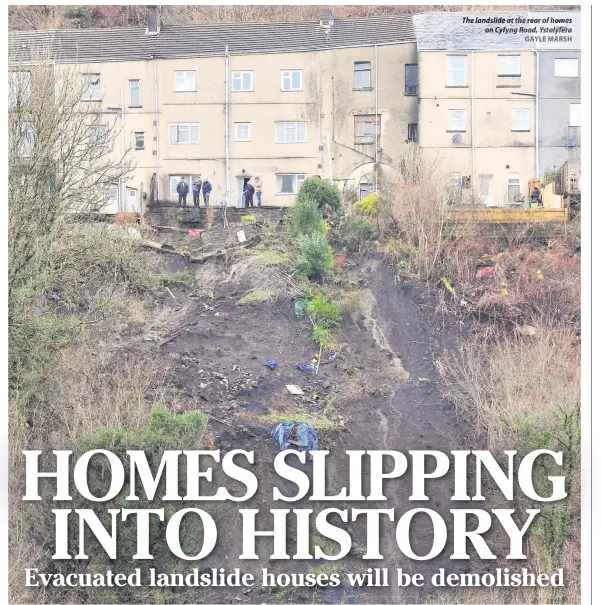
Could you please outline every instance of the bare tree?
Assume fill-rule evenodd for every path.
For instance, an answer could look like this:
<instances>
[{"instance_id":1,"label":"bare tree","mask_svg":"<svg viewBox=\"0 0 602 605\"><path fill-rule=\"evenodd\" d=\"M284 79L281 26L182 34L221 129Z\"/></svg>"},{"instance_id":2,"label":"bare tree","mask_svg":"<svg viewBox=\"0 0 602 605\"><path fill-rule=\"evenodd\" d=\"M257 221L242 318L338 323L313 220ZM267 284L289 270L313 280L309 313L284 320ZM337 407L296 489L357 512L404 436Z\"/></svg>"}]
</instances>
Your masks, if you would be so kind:
<instances>
[{"instance_id":1,"label":"bare tree","mask_svg":"<svg viewBox=\"0 0 602 605\"><path fill-rule=\"evenodd\" d=\"M23 274L39 271L53 242L65 235L75 213L97 212L106 204L106 191L132 170L127 154L115 153L115 140L119 135L114 116L103 113L101 101L95 100L94 82L86 81L77 66L56 65L45 59L26 65L9 61L9 289Z\"/></svg>"}]
</instances>

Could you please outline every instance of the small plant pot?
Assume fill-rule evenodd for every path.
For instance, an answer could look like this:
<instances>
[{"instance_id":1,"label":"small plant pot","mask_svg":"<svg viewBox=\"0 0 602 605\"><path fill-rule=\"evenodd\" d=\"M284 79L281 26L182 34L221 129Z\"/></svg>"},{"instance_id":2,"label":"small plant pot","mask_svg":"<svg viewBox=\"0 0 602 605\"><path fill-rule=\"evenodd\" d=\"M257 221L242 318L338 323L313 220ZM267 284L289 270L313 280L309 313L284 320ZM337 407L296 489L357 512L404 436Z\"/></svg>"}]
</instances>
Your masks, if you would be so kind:
<instances>
[{"instance_id":1,"label":"small plant pot","mask_svg":"<svg viewBox=\"0 0 602 605\"><path fill-rule=\"evenodd\" d=\"M334 260L335 264L339 267L341 267L345 264L346 260L346 256L342 254L339 254L334 256Z\"/></svg>"}]
</instances>

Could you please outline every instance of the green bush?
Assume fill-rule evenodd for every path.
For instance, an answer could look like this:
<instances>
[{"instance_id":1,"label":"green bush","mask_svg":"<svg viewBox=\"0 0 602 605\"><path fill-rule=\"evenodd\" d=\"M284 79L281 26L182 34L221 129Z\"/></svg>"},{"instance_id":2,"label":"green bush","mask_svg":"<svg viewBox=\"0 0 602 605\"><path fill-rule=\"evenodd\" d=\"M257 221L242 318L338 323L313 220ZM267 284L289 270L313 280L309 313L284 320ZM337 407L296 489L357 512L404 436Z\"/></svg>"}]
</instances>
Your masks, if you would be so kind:
<instances>
[{"instance_id":1,"label":"green bush","mask_svg":"<svg viewBox=\"0 0 602 605\"><path fill-rule=\"evenodd\" d=\"M324 294L317 293L305 302L305 307L315 323L327 329L331 329L340 327L342 320L342 314L338 306L334 301L330 301Z\"/></svg>"},{"instance_id":2,"label":"green bush","mask_svg":"<svg viewBox=\"0 0 602 605\"><path fill-rule=\"evenodd\" d=\"M303 197L299 196L295 204L290 210L287 215L287 226L290 232L296 235L308 235L312 233L320 233L325 234L325 228L326 224L323 218L316 199L307 196Z\"/></svg>"},{"instance_id":3,"label":"green bush","mask_svg":"<svg viewBox=\"0 0 602 605\"><path fill-rule=\"evenodd\" d=\"M328 270L333 266L334 262L332 250L325 236L319 232L314 232L308 235L301 235L298 242L299 256L295 264L295 269L297 273L304 275L310 279L322 282Z\"/></svg>"},{"instance_id":4,"label":"green bush","mask_svg":"<svg viewBox=\"0 0 602 605\"><path fill-rule=\"evenodd\" d=\"M305 180L300 188L297 198L297 202L311 199L316 201L319 209L323 210L326 205L336 210L340 208L341 204L341 200L339 192L336 186L328 181L313 177Z\"/></svg>"},{"instance_id":5,"label":"green bush","mask_svg":"<svg viewBox=\"0 0 602 605\"><path fill-rule=\"evenodd\" d=\"M370 239L372 232L372 225L364 218L360 216L347 216L342 222L339 229L341 241L350 251L357 251L363 243Z\"/></svg>"}]
</instances>

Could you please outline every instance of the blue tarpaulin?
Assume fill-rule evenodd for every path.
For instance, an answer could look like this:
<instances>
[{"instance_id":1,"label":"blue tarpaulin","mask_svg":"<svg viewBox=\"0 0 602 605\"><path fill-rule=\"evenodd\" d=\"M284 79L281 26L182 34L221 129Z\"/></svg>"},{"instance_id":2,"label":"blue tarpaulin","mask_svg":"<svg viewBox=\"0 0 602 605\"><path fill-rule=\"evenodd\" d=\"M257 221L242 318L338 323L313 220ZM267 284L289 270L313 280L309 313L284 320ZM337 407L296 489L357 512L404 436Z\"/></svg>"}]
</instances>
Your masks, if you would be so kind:
<instances>
[{"instance_id":1,"label":"blue tarpaulin","mask_svg":"<svg viewBox=\"0 0 602 605\"><path fill-rule=\"evenodd\" d=\"M272 431L271 436L279 442L280 450L291 449L291 444L302 451L318 450L319 446L317 433L314 427L310 424L306 422L292 421L283 421Z\"/></svg>"},{"instance_id":2,"label":"blue tarpaulin","mask_svg":"<svg viewBox=\"0 0 602 605\"><path fill-rule=\"evenodd\" d=\"M296 368L302 372L307 373L312 373L314 369L313 365L307 362L301 362L296 364Z\"/></svg>"},{"instance_id":3,"label":"blue tarpaulin","mask_svg":"<svg viewBox=\"0 0 602 605\"><path fill-rule=\"evenodd\" d=\"M266 362L263 364L272 370L276 368L278 364L277 363L275 360L270 360Z\"/></svg>"}]
</instances>

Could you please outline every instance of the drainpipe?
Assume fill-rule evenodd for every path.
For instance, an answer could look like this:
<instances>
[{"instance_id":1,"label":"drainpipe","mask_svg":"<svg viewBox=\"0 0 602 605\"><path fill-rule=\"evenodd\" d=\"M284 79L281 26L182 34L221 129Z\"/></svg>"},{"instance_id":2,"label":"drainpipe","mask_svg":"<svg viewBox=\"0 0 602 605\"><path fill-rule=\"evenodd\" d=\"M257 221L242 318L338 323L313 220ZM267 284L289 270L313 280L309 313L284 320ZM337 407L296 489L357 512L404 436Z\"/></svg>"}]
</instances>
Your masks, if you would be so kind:
<instances>
[{"instance_id":1,"label":"drainpipe","mask_svg":"<svg viewBox=\"0 0 602 605\"><path fill-rule=\"evenodd\" d=\"M125 158L126 152L126 143L125 139L126 135L125 122L125 114L124 95L123 84L120 87L120 106L121 110L122 142L122 158ZM121 211L126 211L125 183L125 177L122 176L120 179L120 185Z\"/></svg>"},{"instance_id":2,"label":"drainpipe","mask_svg":"<svg viewBox=\"0 0 602 605\"><path fill-rule=\"evenodd\" d=\"M159 200L159 184L160 180L159 175L160 160L159 149L159 125L158 110L159 106L158 97L158 84L157 65L156 58L153 58L154 69L155 115L155 127L156 149L156 179L155 183L156 189L156 199Z\"/></svg>"},{"instance_id":3,"label":"drainpipe","mask_svg":"<svg viewBox=\"0 0 602 605\"><path fill-rule=\"evenodd\" d=\"M379 144L380 124L378 110L378 55L377 44L374 45L375 61L375 192L378 193L378 154Z\"/></svg>"},{"instance_id":4,"label":"drainpipe","mask_svg":"<svg viewBox=\"0 0 602 605\"><path fill-rule=\"evenodd\" d=\"M535 173L536 171L535 178L539 178L540 174L539 169L539 77L540 59L538 50L534 50L536 61L535 104Z\"/></svg>"},{"instance_id":5,"label":"drainpipe","mask_svg":"<svg viewBox=\"0 0 602 605\"><path fill-rule=\"evenodd\" d=\"M471 181L471 192L474 201L475 191L475 130L474 107L474 50L471 50L471 85L470 89L471 113L471 152L472 158Z\"/></svg>"},{"instance_id":6,"label":"drainpipe","mask_svg":"<svg viewBox=\"0 0 602 605\"><path fill-rule=\"evenodd\" d=\"M229 137L230 115L230 97L229 93L230 73L230 59L228 49L228 45L225 46L225 79L226 77L225 85L226 89L225 106L225 147L226 169L226 206L230 206L230 162Z\"/></svg>"}]
</instances>

